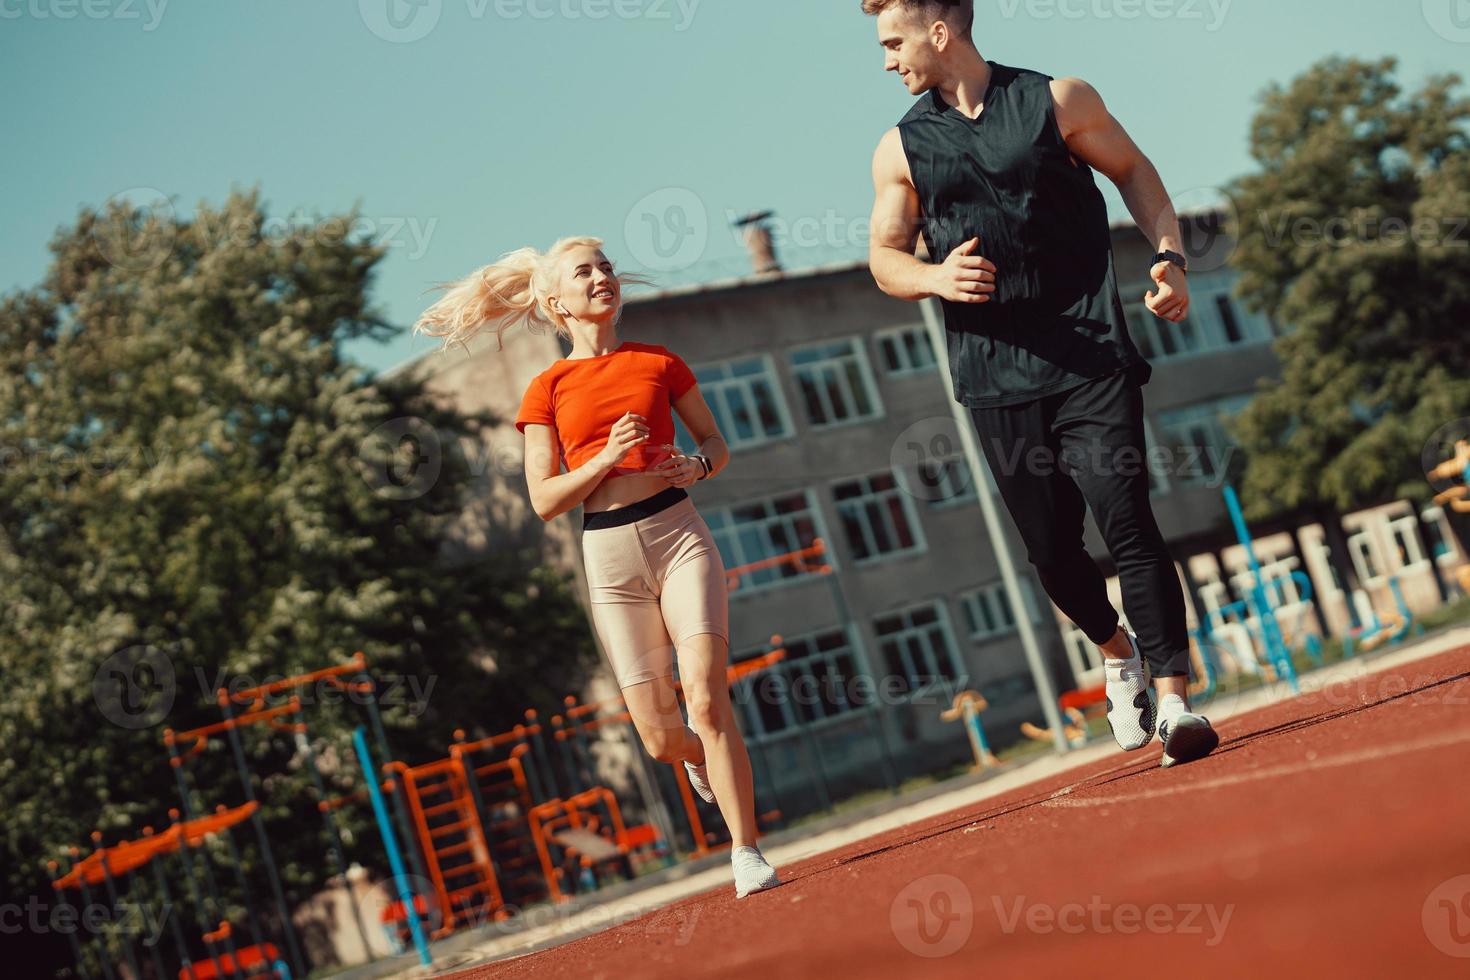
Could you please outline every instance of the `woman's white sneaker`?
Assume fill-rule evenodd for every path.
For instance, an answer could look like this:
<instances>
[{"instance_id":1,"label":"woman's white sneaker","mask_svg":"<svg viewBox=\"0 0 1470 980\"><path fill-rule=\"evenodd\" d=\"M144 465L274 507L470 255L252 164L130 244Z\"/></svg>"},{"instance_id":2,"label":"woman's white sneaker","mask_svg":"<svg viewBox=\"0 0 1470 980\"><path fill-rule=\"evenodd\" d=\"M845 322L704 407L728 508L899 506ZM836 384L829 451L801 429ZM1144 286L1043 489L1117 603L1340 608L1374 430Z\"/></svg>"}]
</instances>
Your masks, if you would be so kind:
<instances>
[{"instance_id":1,"label":"woman's white sneaker","mask_svg":"<svg viewBox=\"0 0 1470 980\"><path fill-rule=\"evenodd\" d=\"M1155 729L1155 715L1143 662L1134 633L1124 630L1132 651L1131 658L1124 660L1104 658L1107 702L1107 720L1115 740L1124 751L1133 751L1144 747L1152 740Z\"/></svg>"},{"instance_id":2,"label":"woman's white sneaker","mask_svg":"<svg viewBox=\"0 0 1470 980\"><path fill-rule=\"evenodd\" d=\"M736 898L743 898L748 895L775 887L781 883L774 868L769 864L757 848L749 846L739 846L732 849L732 864L736 887Z\"/></svg>"},{"instance_id":3,"label":"woman's white sneaker","mask_svg":"<svg viewBox=\"0 0 1470 980\"><path fill-rule=\"evenodd\" d=\"M712 804L716 802L714 793L710 784L706 764L694 765L685 759L684 763L690 784L697 795L707 803Z\"/></svg>"}]
</instances>

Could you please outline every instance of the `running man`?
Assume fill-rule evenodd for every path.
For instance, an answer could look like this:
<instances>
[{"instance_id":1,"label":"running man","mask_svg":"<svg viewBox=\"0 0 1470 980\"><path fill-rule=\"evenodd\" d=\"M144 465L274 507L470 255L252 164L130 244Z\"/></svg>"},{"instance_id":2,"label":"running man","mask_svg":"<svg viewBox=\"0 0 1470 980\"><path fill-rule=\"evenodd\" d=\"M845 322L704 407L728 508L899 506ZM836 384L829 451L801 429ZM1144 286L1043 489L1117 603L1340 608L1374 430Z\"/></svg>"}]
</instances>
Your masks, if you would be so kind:
<instances>
[{"instance_id":1,"label":"running man","mask_svg":"<svg viewBox=\"0 0 1470 980\"><path fill-rule=\"evenodd\" d=\"M1103 651L1110 727L1123 750L1143 749L1159 730L1165 767L1200 758L1214 749L1219 739L1206 719L1188 710L1189 647L1183 591L1149 503L1141 390L1152 372L1129 335L1117 286L1106 205L1092 175L1094 168L1116 183L1134 219L1157 250L1149 271L1156 288L1143 299L1154 316L1178 324L1189 312L1189 292L1177 218L1158 173L1087 83L988 62L974 45L972 0L862 0L863 13L875 15L887 71L896 72L918 102L878 144L873 164L875 191L870 258L872 274L883 292L906 300L941 299L955 399L968 407L993 475L1050 599ZM1119 570L1128 628L1109 601L1103 576L1083 546L1084 509L1090 507ZM930 260L914 257L922 233ZM1150 699L1145 662L1157 692L1157 708Z\"/></svg>"}]
</instances>

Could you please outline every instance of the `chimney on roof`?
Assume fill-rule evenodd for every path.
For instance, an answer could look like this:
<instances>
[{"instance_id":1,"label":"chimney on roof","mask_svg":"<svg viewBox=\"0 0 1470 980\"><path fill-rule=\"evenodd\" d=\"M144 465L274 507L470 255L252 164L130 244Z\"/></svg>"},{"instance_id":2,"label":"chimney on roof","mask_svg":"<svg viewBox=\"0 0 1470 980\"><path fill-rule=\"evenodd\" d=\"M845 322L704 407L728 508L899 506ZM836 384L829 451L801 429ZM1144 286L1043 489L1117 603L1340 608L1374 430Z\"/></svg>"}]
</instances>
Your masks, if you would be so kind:
<instances>
[{"instance_id":1,"label":"chimney on roof","mask_svg":"<svg viewBox=\"0 0 1470 980\"><path fill-rule=\"evenodd\" d=\"M734 221L734 225L743 229L745 242L750 253L754 272L760 274L780 272L782 268L775 254L770 227L768 223L775 213L769 210L751 213Z\"/></svg>"}]
</instances>

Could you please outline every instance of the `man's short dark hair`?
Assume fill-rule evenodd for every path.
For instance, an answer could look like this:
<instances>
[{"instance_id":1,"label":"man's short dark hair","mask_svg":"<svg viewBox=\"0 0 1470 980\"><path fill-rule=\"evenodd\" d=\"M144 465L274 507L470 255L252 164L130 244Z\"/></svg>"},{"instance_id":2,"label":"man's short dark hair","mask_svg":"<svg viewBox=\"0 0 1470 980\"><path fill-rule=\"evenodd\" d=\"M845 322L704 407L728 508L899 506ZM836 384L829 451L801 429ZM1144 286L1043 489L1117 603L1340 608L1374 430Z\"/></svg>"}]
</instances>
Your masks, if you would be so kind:
<instances>
[{"instance_id":1,"label":"man's short dark hair","mask_svg":"<svg viewBox=\"0 0 1470 980\"><path fill-rule=\"evenodd\" d=\"M945 20L961 38L970 38L974 19L974 0L862 0L862 10L866 14L875 16L891 8L897 8L906 12L930 17L934 20Z\"/></svg>"}]
</instances>

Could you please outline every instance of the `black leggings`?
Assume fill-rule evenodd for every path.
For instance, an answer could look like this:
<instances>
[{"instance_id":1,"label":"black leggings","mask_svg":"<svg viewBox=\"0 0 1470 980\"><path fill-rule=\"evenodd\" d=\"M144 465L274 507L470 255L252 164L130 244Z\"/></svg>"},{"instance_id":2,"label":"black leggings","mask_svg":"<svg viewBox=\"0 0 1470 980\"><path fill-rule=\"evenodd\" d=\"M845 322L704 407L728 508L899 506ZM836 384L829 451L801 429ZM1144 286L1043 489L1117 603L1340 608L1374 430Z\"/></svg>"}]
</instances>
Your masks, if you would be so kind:
<instances>
[{"instance_id":1,"label":"black leggings","mask_svg":"<svg viewBox=\"0 0 1470 980\"><path fill-rule=\"evenodd\" d=\"M1127 370L1090 381L1073 389L1014 406L970 409L980 441L1005 504L1013 517L1050 599L1097 645L1113 637L1120 620L1108 597L1104 578L1083 545L1084 509L1089 506L1118 569L1125 612L1154 677L1189 676L1189 650L1183 589L1150 505L1142 394L1137 375Z\"/></svg>"}]
</instances>

